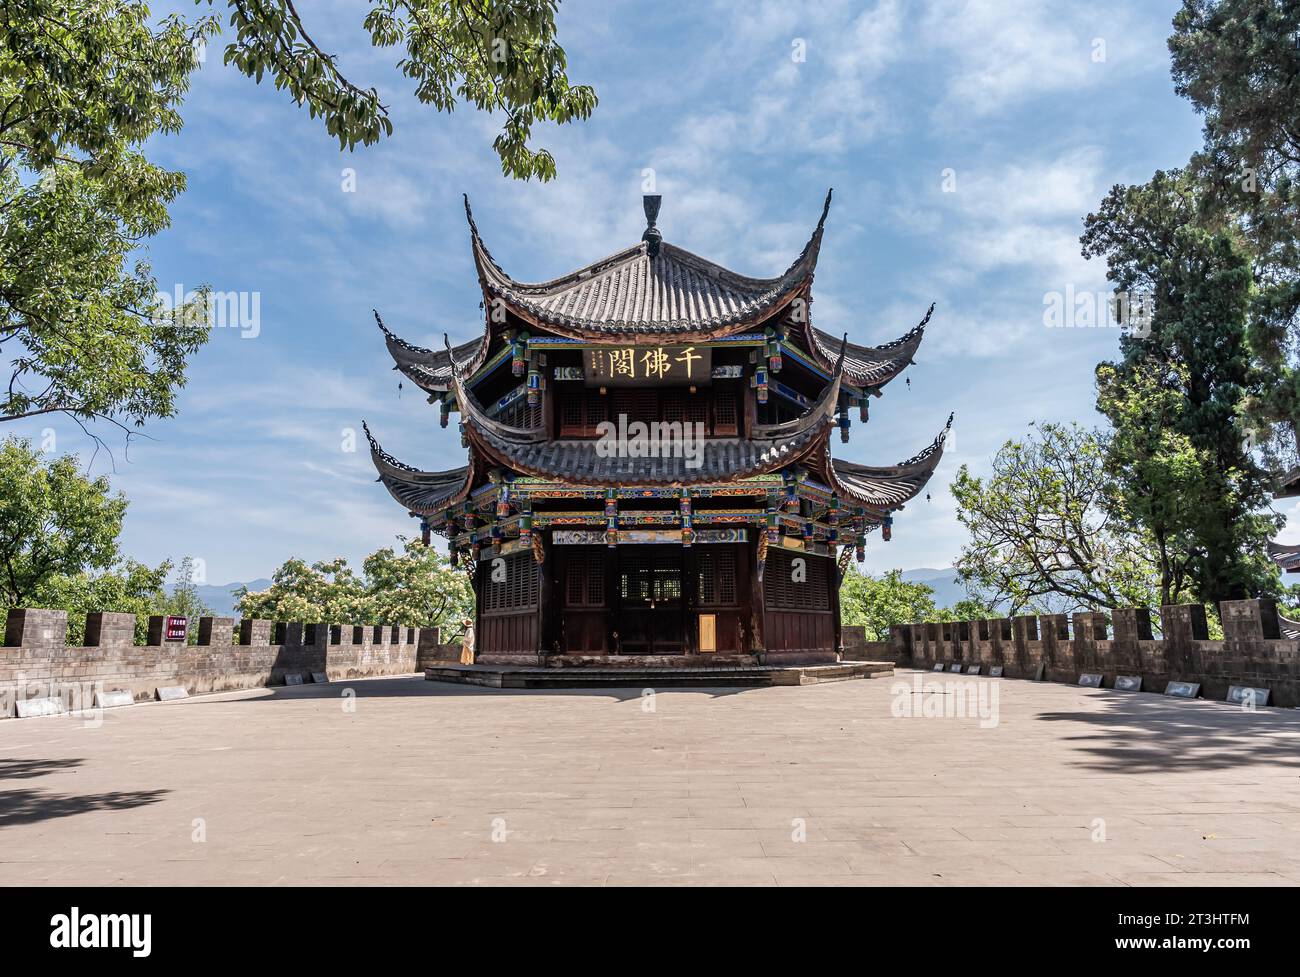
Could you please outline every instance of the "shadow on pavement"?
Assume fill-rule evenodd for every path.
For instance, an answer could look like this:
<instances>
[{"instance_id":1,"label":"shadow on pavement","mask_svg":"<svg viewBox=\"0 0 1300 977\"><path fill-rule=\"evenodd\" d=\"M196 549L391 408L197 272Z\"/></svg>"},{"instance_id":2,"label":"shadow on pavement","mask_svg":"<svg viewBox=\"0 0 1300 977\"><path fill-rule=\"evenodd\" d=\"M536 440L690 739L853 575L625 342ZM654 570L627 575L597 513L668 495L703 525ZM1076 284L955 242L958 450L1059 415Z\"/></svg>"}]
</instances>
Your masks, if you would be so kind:
<instances>
[{"instance_id":1,"label":"shadow on pavement","mask_svg":"<svg viewBox=\"0 0 1300 977\"><path fill-rule=\"evenodd\" d=\"M60 770L80 766L84 761L78 758L70 759L8 759L0 758L0 780L28 779L45 775Z\"/></svg>"},{"instance_id":2,"label":"shadow on pavement","mask_svg":"<svg viewBox=\"0 0 1300 977\"><path fill-rule=\"evenodd\" d=\"M223 704L229 702L262 703L293 699L339 699L348 688L358 698L435 698L449 696L561 696L602 697L620 701L636 700L642 698L642 687L597 687L570 689L505 689L427 681L421 675L414 675L387 678L341 679L322 685L313 684L298 686L270 686L254 690L237 690L270 693L241 699L215 699L209 696L200 696L187 701L185 705L204 704ZM647 683L644 688L654 688L656 695L702 693L715 698L756 690L760 687L671 687L657 688Z\"/></svg>"},{"instance_id":3,"label":"shadow on pavement","mask_svg":"<svg viewBox=\"0 0 1300 977\"><path fill-rule=\"evenodd\" d=\"M0 792L0 828L22 824L26 824L98 811L121 811L157 802L169 791L163 790L131 791L118 791L95 795L75 796L23 789Z\"/></svg>"},{"instance_id":4,"label":"shadow on pavement","mask_svg":"<svg viewBox=\"0 0 1300 977\"><path fill-rule=\"evenodd\" d=\"M1106 705L1102 710L1043 712L1037 718L1047 722L1072 723L1082 727L1094 727L1097 731L1065 732L1063 739L1081 748L1090 758L1081 765L1110 773L1148 774L1184 771L1204 771L1246 767L1257 761L1300 769L1300 714L1293 710L1264 707L1250 712L1227 704L1180 701L1142 693L1101 692Z\"/></svg>"}]
</instances>

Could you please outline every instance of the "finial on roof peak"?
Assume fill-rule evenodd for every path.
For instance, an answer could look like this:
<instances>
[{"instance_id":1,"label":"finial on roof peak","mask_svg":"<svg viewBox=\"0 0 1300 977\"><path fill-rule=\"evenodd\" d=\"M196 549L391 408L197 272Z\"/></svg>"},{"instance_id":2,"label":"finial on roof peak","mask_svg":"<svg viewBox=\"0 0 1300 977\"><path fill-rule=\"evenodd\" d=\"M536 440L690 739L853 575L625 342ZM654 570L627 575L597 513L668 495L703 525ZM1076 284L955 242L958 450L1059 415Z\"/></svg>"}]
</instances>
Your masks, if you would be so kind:
<instances>
[{"instance_id":1,"label":"finial on roof peak","mask_svg":"<svg viewBox=\"0 0 1300 977\"><path fill-rule=\"evenodd\" d=\"M818 226L819 229L823 227L827 218L833 194L833 188L828 188Z\"/></svg>"},{"instance_id":2,"label":"finial on roof peak","mask_svg":"<svg viewBox=\"0 0 1300 977\"><path fill-rule=\"evenodd\" d=\"M647 243L647 254L652 258L657 256L662 239L662 235L656 227L656 223L661 204L662 196L658 194L644 194L643 199L643 206L647 222L647 227L641 239Z\"/></svg>"}]
</instances>

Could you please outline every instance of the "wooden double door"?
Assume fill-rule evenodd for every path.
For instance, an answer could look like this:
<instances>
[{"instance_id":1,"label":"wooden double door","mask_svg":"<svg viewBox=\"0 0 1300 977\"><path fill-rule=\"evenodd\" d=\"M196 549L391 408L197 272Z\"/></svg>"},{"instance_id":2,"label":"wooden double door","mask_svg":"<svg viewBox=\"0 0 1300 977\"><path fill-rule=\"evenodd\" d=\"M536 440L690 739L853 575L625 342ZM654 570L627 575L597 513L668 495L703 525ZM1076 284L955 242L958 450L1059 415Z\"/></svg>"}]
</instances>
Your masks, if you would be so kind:
<instances>
[{"instance_id":1,"label":"wooden double door","mask_svg":"<svg viewBox=\"0 0 1300 977\"><path fill-rule=\"evenodd\" d=\"M568 654L674 655L698 651L697 614L711 615L717 652L730 652L747 648L743 624L748 614L748 578L744 544L703 545L688 549L676 544L640 544L615 547L593 546L556 547L555 590L562 598L558 616L558 643Z\"/></svg>"},{"instance_id":2,"label":"wooden double door","mask_svg":"<svg viewBox=\"0 0 1300 977\"><path fill-rule=\"evenodd\" d=\"M687 646L684 590L686 569L684 548L679 545L640 545L619 547L616 551L616 589L611 626L618 653L631 655L683 654Z\"/></svg>"}]
</instances>

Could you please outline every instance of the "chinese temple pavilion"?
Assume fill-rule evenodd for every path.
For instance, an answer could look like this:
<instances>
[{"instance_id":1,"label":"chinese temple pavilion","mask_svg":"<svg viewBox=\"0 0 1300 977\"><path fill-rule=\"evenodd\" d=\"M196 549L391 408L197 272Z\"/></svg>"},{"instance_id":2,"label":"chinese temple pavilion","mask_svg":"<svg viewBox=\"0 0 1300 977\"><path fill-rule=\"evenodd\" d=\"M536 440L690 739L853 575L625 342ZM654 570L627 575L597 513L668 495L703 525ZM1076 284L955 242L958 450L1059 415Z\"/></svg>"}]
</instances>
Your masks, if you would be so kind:
<instances>
[{"instance_id":1,"label":"chinese temple pavilion","mask_svg":"<svg viewBox=\"0 0 1300 977\"><path fill-rule=\"evenodd\" d=\"M544 283L517 282L493 260L465 201L472 251L483 296L483 335L445 350L426 350L400 339L375 315L397 369L438 403L443 426L455 410L469 464L449 471L421 471L395 460L367 433L380 481L428 534L445 535L452 560L473 576L479 661L533 665L556 656L761 656L774 663L835 661L840 644L839 582L849 557L862 561L868 533L890 538L893 514L921 492L941 458L947 427L924 450L899 464L876 467L831 458L831 432L848 442L853 412L865 423L870 402L913 361L934 306L906 335L880 346L856 345L813 326L811 289L831 197L805 247L785 272L773 278L745 277L662 240L657 223L660 197L645 197L647 227L639 242L584 268Z\"/></svg>"}]
</instances>

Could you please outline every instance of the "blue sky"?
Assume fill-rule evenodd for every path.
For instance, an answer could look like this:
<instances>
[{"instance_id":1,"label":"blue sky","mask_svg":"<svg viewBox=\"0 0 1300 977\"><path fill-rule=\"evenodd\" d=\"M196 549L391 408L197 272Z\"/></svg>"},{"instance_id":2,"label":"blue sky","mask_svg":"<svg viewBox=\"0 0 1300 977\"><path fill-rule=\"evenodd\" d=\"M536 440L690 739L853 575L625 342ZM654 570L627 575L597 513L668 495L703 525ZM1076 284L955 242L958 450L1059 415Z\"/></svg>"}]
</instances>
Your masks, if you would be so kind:
<instances>
[{"instance_id":1,"label":"blue sky","mask_svg":"<svg viewBox=\"0 0 1300 977\"><path fill-rule=\"evenodd\" d=\"M360 559L416 526L377 483L359 431L362 417L399 459L434 470L464 463L458 437L408 382L402 393L369 310L375 306L399 335L426 346L478 335L482 316L459 195L468 192L487 243L506 270L524 280L549 279L632 243L640 236L643 169L655 171L664 238L743 273L767 277L783 270L808 237L828 185L836 191L814 289L817 325L865 343L887 341L910 329L931 301L938 305L907 386L897 380L837 454L868 463L892 463L917 452L955 411L954 438L925 500L897 515L893 542L870 536L867 569L950 566L964 539L946 486L962 463L982 472L999 445L1037 419L1094 422L1092 367L1117 349L1114 328L1046 329L1042 320L1046 293L1105 289L1104 268L1079 257L1081 220L1113 183L1144 181L1155 168L1180 165L1199 144L1199 120L1171 88L1165 40L1177 3L890 2L868 3L655 3L565 0L558 19L573 81L595 85L602 103L589 121L535 133L558 161L559 178L548 185L505 181L490 145L498 123L464 107L449 117L416 102L394 65L400 52L372 50L361 27L365 3L313 0L299 5L315 37L355 82L379 87L396 131L382 144L347 154L281 92L226 69L214 44L184 106L185 131L150 145L157 161L188 173L189 189L172 208L173 226L147 248L160 286L258 292L261 326L256 338L223 328L194 359L175 419L153 423L126 459L111 429L102 432L118 451L113 483L132 500L123 535L125 552L145 562L195 555L212 583L266 576L287 557ZM87 448L74 424L54 421L60 452ZM355 171L355 192L344 192L345 168ZM39 439L43 423L17 429Z\"/></svg>"}]
</instances>

